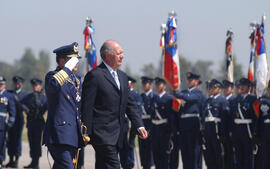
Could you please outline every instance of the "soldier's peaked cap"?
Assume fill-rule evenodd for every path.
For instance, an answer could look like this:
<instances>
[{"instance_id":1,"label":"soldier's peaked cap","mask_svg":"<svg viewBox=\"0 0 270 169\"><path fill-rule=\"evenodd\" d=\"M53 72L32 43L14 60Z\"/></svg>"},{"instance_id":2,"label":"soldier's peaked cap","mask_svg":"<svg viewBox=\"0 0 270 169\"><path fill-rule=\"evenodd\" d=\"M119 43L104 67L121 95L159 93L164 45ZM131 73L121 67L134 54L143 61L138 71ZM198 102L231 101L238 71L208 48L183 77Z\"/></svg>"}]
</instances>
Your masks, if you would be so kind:
<instances>
[{"instance_id":1,"label":"soldier's peaked cap","mask_svg":"<svg viewBox=\"0 0 270 169\"><path fill-rule=\"evenodd\" d=\"M16 83L24 82L24 79L22 77L18 76L14 76L12 79L13 82Z\"/></svg>"},{"instance_id":2,"label":"soldier's peaked cap","mask_svg":"<svg viewBox=\"0 0 270 169\"><path fill-rule=\"evenodd\" d=\"M78 52L78 44L79 43L75 42L69 45L62 46L54 50L53 53L56 53L57 56L70 57L76 57L81 58Z\"/></svg>"},{"instance_id":3,"label":"soldier's peaked cap","mask_svg":"<svg viewBox=\"0 0 270 169\"><path fill-rule=\"evenodd\" d=\"M143 84L148 83L152 83L154 79L147 76L143 76L142 75L141 80Z\"/></svg>"},{"instance_id":4,"label":"soldier's peaked cap","mask_svg":"<svg viewBox=\"0 0 270 169\"><path fill-rule=\"evenodd\" d=\"M6 78L4 76L0 76L0 84L5 84L6 82Z\"/></svg>"},{"instance_id":5,"label":"soldier's peaked cap","mask_svg":"<svg viewBox=\"0 0 270 169\"><path fill-rule=\"evenodd\" d=\"M128 81L131 81L132 83L136 83L136 79L135 79L130 76L128 76Z\"/></svg>"},{"instance_id":6,"label":"soldier's peaked cap","mask_svg":"<svg viewBox=\"0 0 270 169\"><path fill-rule=\"evenodd\" d=\"M166 84L166 80L162 78L158 77L156 77L155 80L155 84L162 84L160 83Z\"/></svg>"},{"instance_id":7,"label":"soldier's peaked cap","mask_svg":"<svg viewBox=\"0 0 270 169\"><path fill-rule=\"evenodd\" d=\"M199 79L200 77L200 75L196 73L192 72L187 72L186 74L186 78L190 80L193 79Z\"/></svg>"},{"instance_id":8,"label":"soldier's peaked cap","mask_svg":"<svg viewBox=\"0 0 270 169\"><path fill-rule=\"evenodd\" d=\"M42 80L38 78L34 78L30 80L30 83L33 85L38 85L42 84Z\"/></svg>"}]
</instances>

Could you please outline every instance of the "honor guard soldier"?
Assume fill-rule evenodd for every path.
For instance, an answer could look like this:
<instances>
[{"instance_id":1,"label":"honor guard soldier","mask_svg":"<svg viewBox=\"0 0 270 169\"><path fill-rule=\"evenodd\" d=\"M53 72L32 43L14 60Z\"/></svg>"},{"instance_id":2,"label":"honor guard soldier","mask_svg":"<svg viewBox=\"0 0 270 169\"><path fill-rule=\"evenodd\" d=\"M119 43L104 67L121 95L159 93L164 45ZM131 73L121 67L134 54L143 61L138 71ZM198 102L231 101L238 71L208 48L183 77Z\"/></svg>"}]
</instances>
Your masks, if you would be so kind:
<instances>
[{"instance_id":1,"label":"honor guard soldier","mask_svg":"<svg viewBox=\"0 0 270 169\"><path fill-rule=\"evenodd\" d=\"M180 146L181 154L183 154L182 158L183 164L183 169L197 169L199 153L198 144L199 146L200 130L200 114L202 111L203 101L202 103L203 97L202 92L196 88L200 75L191 72L187 72L186 76L187 80L188 89L182 91L177 93L175 93L176 97L181 99L184 101L181 106L179 113L179 122L180 142Z\"/></svg>"},{"instance_id":2,"label":"honor guard soldier","mask_svg":"<svg viewBox=\"0 0 270 169\"><path fill-rule=\"evenodd\" d=\"M120 162L123 169L132 169L134 166L134 142L137 132L136 128L132 125L127 117L125 117L123 133L124 135L124 141L123 146L120 150L119 152L120 156ZM134 90L134 85L136 82L137 81L133 78L129 76L128 77L129 86L130 90L130 94L131 94L133 99L135 100L139 110L140 110L140 114L142 111L142 99L140 95Z\"/></svg>"},{"instance_id":3,"label":"honor guard soldier","mask_svg":"<svg viewBox=\"0 0 270 169\"><path fill-rule=\"evenodd\" d=\"M236 93L236 97L241 96L241 90L239 80L237 80L235 81Z\"/></svg>"},{"instance_id":4,"label":"honor guard soldier","mask_svg":"<svg viewBox=\"0 0 270 169\"><path fill-rule=\"evenodd\" d=\"M254 144L253 143L255 135L255 127L257 122L257 118L253 107L256 100L256 97L249 94L249 92L251 89L251 83L249 79L245 78L241 78L239 81L239 87L241 90L241 96L237 97L233 103L231 108L232 110L233 116L232 137L234 141L236 157L237 161L237 167L235 168L244 169L252 169L253 153Z\"/></svg>"},{"instance_id":5,"label":"honor guard soldier","mask_svg":"<svg viewBox=\"0 0 270 169\"><path fill-rule=\"evenodd\" d=\"M172 130L171 125L173 112L172 111L172 104L173 96L166 93L166 82L164 79L157 77L156 79L155 77L155 82L156 92L157 94L154 99L155 111L153 115L152 116L152 121L153 125L152 130L152 135L153 143L152 141L153 149L153 154L155 166L156 169L169 169L169 158L171 151L173 147L172 142L170 139Z\"/></svg>"},{"instance_id":6,"label":"honor guard soldier","mask_svg":"<svg viewBox=\"0 0 270 169\"><path fill-rule=\"evenodd\" d=\"M28 133L27 131L28 136L30 151L30 156L32 159L31 163L23 168L31 168L38 169L39 167L39 159L41 156L41 138L45 123L43 115L47 110L47 99L44 93L43 94L42 80L41 80L37 78L33 78L30 82L31 82L33 92L26 96L21 102L22 103L26 113L27 117L27 125Z\"/></svg>"},{"instance_id":7,"label":"honor guard soldier","mask_svg":"<svg viewBox=\"0 0 270 169\"><path fill-rule=\"evenodd\" d=\"M143 169L150 169L153 164L154 164L152 150L152 137L151 130L152 126L151 117L154 113L154 96L156 95L152 90L152 85L153 79L149 77L145 76L142 76L141 79L143 91L144 93L141 94L142 100L143 101L142 108L142 118L144 125L146 129L149 133L149 137L147 139L143 140L144 139L139 139L139 144L140 158L141 164L143 167Z\"/></svg>"},{"instance_id":8,"label":"honor guard soldier","mask_svg":"<svg viewBox=\"0 0 270 169\"><path fill-rule=\"evenodd\" d=\"M233 150L233 145L231 129L232 123L232 114L230 110L228 115L227 113L224 119L224 123L226 131L225 132L226 136L224 137L228 138L223 142L224 150L224 169L234 169L235 167L235 154ZM229 104L229 106L230 108L232 104L235 99L235 96L233 96L234 87L234 83L231 82L227 80L223 80L224 89L223 92L225 97Z\"/></svg>"},{"instance_id":9,"label":"honor guard soldier","mask_svg":"<svg viewBox=\"0 0 270 169\"><path fill-rule=\"evenodd\" d=\"M6 133L13 125L15 121L16 113L16 108L13 94L7 91L6 88L6 79L2 76L0 76L0 169L2 169L2 163L5 159L6 147L5 141L6 143ZM7 124L6 122L7 116L9 117L8 120Z\"/></svg>"},{"instance_id":10,"label":"honor guard soldier","mask_svg":"<svg viewBox=\"0 0 270 169\"><path fill-rule=\"evenodd\" d=\"M21 76L15 76L12 78L13 82L14 90L8 91L12 93L13 93L15 101L16 109L16 117L14 125L9 129L8 134L7 148L8 148L9 161L7 165L4 167L9 168L17 168L18 166L18 162L20 155L21 157L22 149L22 134L24 123L23 106L22 108L21 102L25 97L27 95L26 93L22 91L24 80Z\"/></svg>"},{"instance_id":11,"label":"honor guard soldier","mask_svg":"<svg viewBox=\"0 0 270 169\"><path fill-rule=\"evenodd\" d=\"M269 136L270 130L270 97L266 97L268 98L261 98L260 101L260 109L259 124L259 128L258 132L260 139L262 143L262 169L269 169L270 167L270 134ZM268 87L268 94L270 94L270 82L269 80Z\"/></svg>"},{"instance_id":12,"label":"honor guard soldier","mask_svg":"<svg viewBox=\"0 0 270 169\"><path fill-rule=\"evenodd\" d=\"M203 119L204 121L204 136L206 143L205 158L206 164L208 169L223 169L223 163L222 156L224 149L222 144L225 134L224 117L228 114L229 110L229 107L228 102L224 97L220 95L223 87L223 84L219 81L215 79L214 79L210 81L210 86L213 96L212 98L207 100Z\"/></svg>"},{"instance_id":13,"label":"honor guard soldier","mask_svg":"<svg viewBox=\"0 0 270 169\"><path fill-rule=\"evenodd\" d=\"M84 142L83 137L81 131L81 115L80 111L81 101L81 82L79 77L74 74L78 69L77 65L79 61L78 47L78 43L74 42L74 43L56 49L52 52L56 53L56 59L58 66L56 70L48 72L45 79L45 87L46 95L48 99L48 113L47 120L45 126L43 138L43 143L47 146L49 151L51 155L54 160L53 169L73 169L73 159L75 155L77 149L84 146Z\"/></svg>"}]
</instances>

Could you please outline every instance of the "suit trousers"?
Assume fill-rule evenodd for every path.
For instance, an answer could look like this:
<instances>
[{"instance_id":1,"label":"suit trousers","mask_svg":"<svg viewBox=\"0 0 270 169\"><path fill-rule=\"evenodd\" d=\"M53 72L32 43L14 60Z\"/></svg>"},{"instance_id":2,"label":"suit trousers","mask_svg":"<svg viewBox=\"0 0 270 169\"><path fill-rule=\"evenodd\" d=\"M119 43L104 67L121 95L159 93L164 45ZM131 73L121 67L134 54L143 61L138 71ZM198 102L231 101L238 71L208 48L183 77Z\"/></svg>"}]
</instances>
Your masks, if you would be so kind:
<instances>
[{"instance_id":1,"label":"suit trousers","mask_svg":"<svg viewBox=\"0 0 270 169\"><path fill-rule=\"evenodd\" d=\"M95 169L120 169L120 162L118 156L118 149L116 145L93 145L93 147L95 150L96 161L95 164Z\"/></svg>"}]
</instances>

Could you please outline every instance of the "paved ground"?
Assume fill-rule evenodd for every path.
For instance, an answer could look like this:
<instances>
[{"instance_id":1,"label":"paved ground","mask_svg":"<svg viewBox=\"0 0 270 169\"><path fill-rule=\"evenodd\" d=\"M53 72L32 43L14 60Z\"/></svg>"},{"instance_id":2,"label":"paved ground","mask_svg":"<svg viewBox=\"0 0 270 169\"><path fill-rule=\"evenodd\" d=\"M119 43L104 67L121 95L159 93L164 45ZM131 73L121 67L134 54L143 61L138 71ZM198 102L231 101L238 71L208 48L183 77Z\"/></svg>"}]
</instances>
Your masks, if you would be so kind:
<instances>
[{"instance_id":1,"label":"paved ground","mask_svg":"<svg viewBox=\"0 0 270 169\"><path fill-rule=\"evenodd\" d=\"M87 146L85 152L85 164L84 169L94 169L94 165L95 161L94 152L93 148L91 146ZM29 147L27 142L23 142L23 154L20 159L19 162L19 169L23 169L23 165L24 166L29 164L31 160L29 156ZM42 152L42 156L40 160L40 169L50 169L47 157L47 148L44 146L43 145ZM49 154L49 160L52 165L53 161ZM180 159L180 162L179 169L182 169L182 164ZM141 169L141 167L137 167L137 165L135 165L134 169ZM7 157L5 162L4 163L5 165L8 161L8 157ZM203 168L206 169L206 167ZM152 168L154 169L154 167Z\"/></svg>"}]
</instances>

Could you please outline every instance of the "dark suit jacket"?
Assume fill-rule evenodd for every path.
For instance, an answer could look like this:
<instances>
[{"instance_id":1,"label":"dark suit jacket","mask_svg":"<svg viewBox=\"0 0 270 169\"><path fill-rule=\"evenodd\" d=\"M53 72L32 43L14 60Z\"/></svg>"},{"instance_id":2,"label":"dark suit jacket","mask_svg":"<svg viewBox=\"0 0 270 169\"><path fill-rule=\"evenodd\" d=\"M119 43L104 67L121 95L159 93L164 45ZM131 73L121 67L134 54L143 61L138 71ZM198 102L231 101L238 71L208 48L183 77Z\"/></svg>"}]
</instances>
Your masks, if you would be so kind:
<instances>
[{"instance_id":1,"label":"dark suit jacket","mask_svg":"<svg viewBox=\"0 0 270 169\"><path fill-rule=\"evenodd\" d=\"M117 145L120 147L122 146L123 138L123 133L122 131L124 122L124 118L125 112L128 117L136 128L142 127L143 125L136 103L131 96L130 91L128 85L128 79L125 73L119 70L117 70L118 77L120 82L120 90L119 90L115 81L111 74L104 63L102 63L97 67L86 74L83 84L82 95L82 120L86 126L88 130L88 135L90 136L92 144L101 145Z\"/></svg>"}]
</instances>

